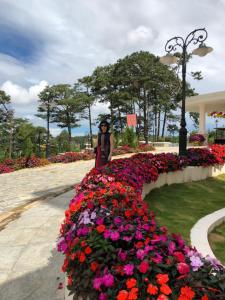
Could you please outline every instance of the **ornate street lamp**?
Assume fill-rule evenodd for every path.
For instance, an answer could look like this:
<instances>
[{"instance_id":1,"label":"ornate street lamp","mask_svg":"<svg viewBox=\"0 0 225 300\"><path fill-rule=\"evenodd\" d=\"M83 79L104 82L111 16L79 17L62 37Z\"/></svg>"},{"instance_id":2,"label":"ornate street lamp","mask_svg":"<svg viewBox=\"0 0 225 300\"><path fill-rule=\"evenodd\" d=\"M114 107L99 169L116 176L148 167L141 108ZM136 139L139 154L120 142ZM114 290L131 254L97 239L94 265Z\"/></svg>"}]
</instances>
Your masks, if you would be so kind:
<instances>
[{"instance_id":1,"label":"ornate street lamp","mask_svg":"<svg viewBox=\"0 0 225 300\"><path fill-rule=\"evenodd\" d=\"M187 54L187 49L190 44L196 45L199 44L199 47L192 52L193 55L204 56L209 53L214 49L206 46L202 43L208 38L208 34L205 28L201 28L193 31L189 33L185 39L181 37L174 37L167 41L165 48L167 55L160 58L160 62L166 65L174 64L178 62L178 58L170 53L176 53L177 47L181 47L181 53L182 75L182 99L181 118L179 134L179 155L186 155L187 141L187 133L185 115L185 109L186 87L186 65L188 53Z\"/></svg>"}]
</instances>

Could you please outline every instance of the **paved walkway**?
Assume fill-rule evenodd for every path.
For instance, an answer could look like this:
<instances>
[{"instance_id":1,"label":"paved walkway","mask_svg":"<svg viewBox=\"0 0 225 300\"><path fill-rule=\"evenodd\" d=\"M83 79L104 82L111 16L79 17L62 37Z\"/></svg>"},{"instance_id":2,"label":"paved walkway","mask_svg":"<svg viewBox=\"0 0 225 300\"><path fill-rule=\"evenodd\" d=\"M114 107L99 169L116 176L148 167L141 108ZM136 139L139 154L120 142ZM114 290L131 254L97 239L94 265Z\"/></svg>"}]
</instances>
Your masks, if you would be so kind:
<instances>
[{"instance_id":1,"label":"paved walkway","mask_svg":"<svg viewBox=\"0 0 225 300\"><path fill-rule=\"evenodd\" d=\"M75 193L71 188L74 184L79 182L94 165L94 160L83 161L67 164L56 164L40 168L31 169L27 169L8 174L0 175L0 224L4 224L0 229L0 300L64 300L64 289L57 289L60 282L64 283L64 275L60 270L63 258L61 254L57 253L55 247L60 225L64 217L64 212ZM156 152L170 152L175 151L178 149L164 148ZM65 189L71 189L65 193ZM4 220L9 220L5 223Z\"/></svg>"}]
</instances>

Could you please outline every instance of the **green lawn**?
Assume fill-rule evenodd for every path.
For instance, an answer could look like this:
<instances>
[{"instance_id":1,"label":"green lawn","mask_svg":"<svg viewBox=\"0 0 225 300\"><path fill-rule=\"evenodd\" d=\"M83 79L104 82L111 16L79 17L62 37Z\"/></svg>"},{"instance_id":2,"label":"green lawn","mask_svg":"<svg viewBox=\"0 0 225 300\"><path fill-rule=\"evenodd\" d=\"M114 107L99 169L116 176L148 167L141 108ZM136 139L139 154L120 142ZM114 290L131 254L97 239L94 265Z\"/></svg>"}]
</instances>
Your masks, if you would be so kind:
<instances>
[{"instance_id":1,"label":"green lawn","mask_svg":"<svg viewBox=\"0 0 225 300\"><path fill-rule=\"evenodd\" d=\"M215 178L210 178L202 181L180 184L175 184L157 189L153 190L145 199L148 203L151 210L155 212L158 224L167 226L170 232L181 233L184 239L190 244L190 230L198 220L208 214L225 207L225 175L221 175ZM219 247L225 249L225 242L222 243L224 244ZM219 252L224 256L225 256L224 250ZM221 256L217 257L223 260Z\"/></svg>"},{"instance_id":2,"label":"green lawn","mask_svg":"<svg viewBox=\"0 0 225 300\"><path fill-rule=\"evenodd\" d=\"M225 223L223 223L223 224L214 229L209 235L209 242L212 249L216 257L220 258L220 259L224 266L225 264Z\"/></svg>"}]
</instances>

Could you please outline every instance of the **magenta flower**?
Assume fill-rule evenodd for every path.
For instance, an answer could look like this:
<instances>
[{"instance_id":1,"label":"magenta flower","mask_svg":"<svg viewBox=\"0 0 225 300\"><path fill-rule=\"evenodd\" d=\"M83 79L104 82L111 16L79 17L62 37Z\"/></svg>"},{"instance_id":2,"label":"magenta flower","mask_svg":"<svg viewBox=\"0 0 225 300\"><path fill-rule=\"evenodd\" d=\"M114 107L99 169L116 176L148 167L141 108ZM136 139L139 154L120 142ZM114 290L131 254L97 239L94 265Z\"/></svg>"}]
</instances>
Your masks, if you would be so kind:
<instances>
[{"instance_id":1,"label":"magenta flower","mask_svg":"<svg viewBox=\"0 0 225 300\"><path fill-rule=\"evenodd\" d=\"M121 261L125 261L126 260L127 254L124 252L122 252L121 248L118 253L118 255Z\"/></svg>"},{"instance_id":2,"label":"magenta flower","mask_svg":"<svg viewBox=\"0 0 225 300\"><path fill-rule=\"evenodd\" d=\"M118 225L122 223L120 222L122 222L120 217L115 217L114 220L115 225Z\"/></svg>"},{"instance_id":3,"label":"magenta flower","mask_svg":"<svg viewBox=\"0 0 225 300\"><path fill-rule=\"evenodd\" d=\"M103 282L103 279L100 277L96 277L93 281L93 285L94 289L99 290Z\"/></svg>"},{"instance_id":4,"label":"magenta flower","mask_svg":"<svg viewBox=\"0 0 225 300\"><path fill-rule=\"evenodd\" d=\"M107 229L106 229L103 235L105 239L109 238L111 235L111 231Z\"/></svg>"},{"instance_id":5,"label":"magenta flower","mask_svg":"<svg viewBox=\"0 0 225 300\"><path fill-rule=\"evenodd\" d=\"M137 229L135 236L136 239L139 240L143 239L143 235L142 235L141 231L138 231Z\"/></svg>"},{"instance_id":6,"label":"magenta flower","mask_svg":"<svg viewBox=\"0 0 225 300\"><path fill-rule=\"evenodd\" d=\"M105 293L101 293L99 296L99 300L106 300L107 298L107 294Z\"/></svg>"},{"instance_id":7,"label":"magenta flower","mask_svg":"<svg viewBox=\"0 0 225 300\"><path fill-rule=\"evenodd\" d=\"M112 232L111 233L110 238L114 241L118 240L120 237L119 233L116 231Z\"/></svg>"},{"instance_id":8,"label":"magenta flower","mask_svg":"<svg viewBox=\"0 0 225 300\"><path fill-rule=\"evenodd\" d=\"M129 275L133 275L134 265L132 264L128 264L124 266L124 270L125 274L129 276Z\"/></svg>"},{"instance_id":9,"label":"magenta flower","mask_svg":"<svg viewBox=\"0 0 225 300\"><path fill-rule=\"evenodd\" d=\"M105 274L102 279L102 283L106 286L104 287L112 287L114 283L114 279L113 275L109 274Z\"/></svg>"}]
</instances>

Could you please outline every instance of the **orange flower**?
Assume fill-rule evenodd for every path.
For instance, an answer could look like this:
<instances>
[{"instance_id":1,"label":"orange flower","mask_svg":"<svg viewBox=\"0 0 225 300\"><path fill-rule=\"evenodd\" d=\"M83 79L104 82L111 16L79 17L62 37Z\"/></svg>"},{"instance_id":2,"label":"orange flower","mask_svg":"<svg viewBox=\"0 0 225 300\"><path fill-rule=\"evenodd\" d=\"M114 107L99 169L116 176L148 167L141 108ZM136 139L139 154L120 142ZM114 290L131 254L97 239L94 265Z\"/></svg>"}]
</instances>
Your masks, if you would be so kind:
<instances>
[{"instance_id":1,"label":"orange flower","mask_svg":"<svg viewBox=\"0 0 225 300\"><path fill-rule=\"evenodd\" d=\"M164 284L160 287L160 290L163 294L168 295L172 293L172 291L168 285Z\"/></svg>"},{"instance_id":2,"label":"orange flower","mask_svg":"<svg viewBox=\"0 0 225 300\"><path fill-rule=\"evenodd\" d=\"M128 298L128 292L126 290L122 290L118 292L120 293L117 295L117 300L127 300Z\"/></svg>"},{"instance_id":3,"label":"orange flower","mask_svg":"<svg viewBox=\"0 0 225 300\"><path fill-rule=\"evenodd\" d=\"M203 300L209 300L208 296L206 295L205 295L200 299Z\"/></svg>"},{"instance_id":4,"label":"orange flower","mask_svg":"<svg viewBox=\"0 0 225 300\"><path fill-rule=\"evenodd\" d=\"M152 284L148 284L147 291L150 295L156 295L158 292L158 287Z\"/></svg>"},{"instance_id":5,"label":"orange flower","mask_svg":"<svg viewBox=\"0 0 225 300\"><path fill-rule=\"evenodd\" d=\"M127 278L126 285L129 290L130 289L136 286L137 280L134 278L129 278L128 280Z\"/></svg>"},{"instance_id":6,"label":"orange flower","mask_svg":"<svg viewBox=\"0 0 225 300\"><path fill-rule=\"evenodd\" d=\"M179 295L178 300L192 300L194 298L195 294L195 293L190 287L186 286L184 287L182 287L181 290L180 297Z\"/></svg>"},{"instance_id":7,"label":"orange flower","mask_svg":"<svg viewBox=\"0 0 225 300\"><path fill-rule=\"evenodd\" d=\"M105 225L98 225L96 228L96 230L100 233L104 232L105 230Z\"/></svg>"},{"instance_id":8,"label":"orange flower","mask_svg":"<svg viewBox=\"0 0 225 300\"><path fill-rule=\"evenodd\" d=\"M167 283L169 280L168 274L159 274L155 277L157 278L157 283L159 283L161 285Z\"/></svg>"},{"instance_id":9,"label":"orange flower","mask_svg":"<svg viewBox=\"0 0 225 300\"><path fill-rule=\"evenodd\" d=\"M88 246L89 247L86 247L84 251L86 253L84 254L88 254L87 255L92 253L92 249Z\"/></svg>"}]
</instances>

